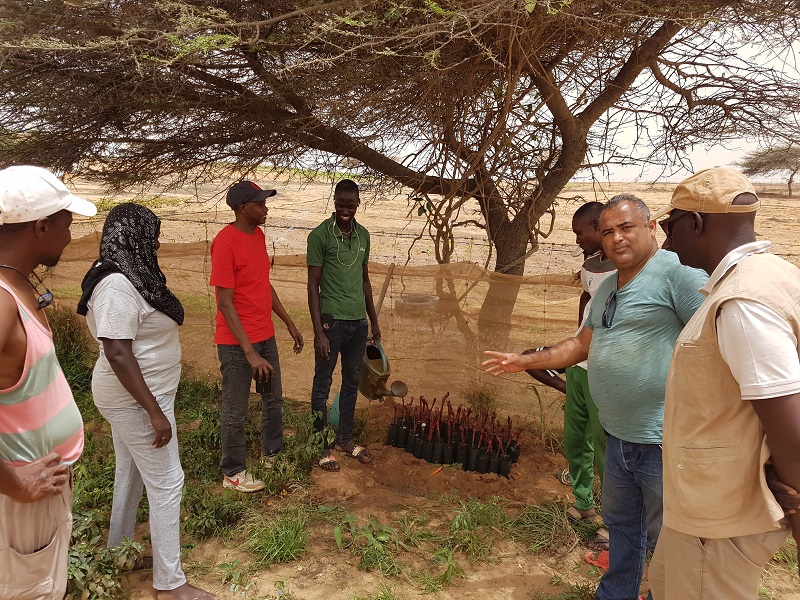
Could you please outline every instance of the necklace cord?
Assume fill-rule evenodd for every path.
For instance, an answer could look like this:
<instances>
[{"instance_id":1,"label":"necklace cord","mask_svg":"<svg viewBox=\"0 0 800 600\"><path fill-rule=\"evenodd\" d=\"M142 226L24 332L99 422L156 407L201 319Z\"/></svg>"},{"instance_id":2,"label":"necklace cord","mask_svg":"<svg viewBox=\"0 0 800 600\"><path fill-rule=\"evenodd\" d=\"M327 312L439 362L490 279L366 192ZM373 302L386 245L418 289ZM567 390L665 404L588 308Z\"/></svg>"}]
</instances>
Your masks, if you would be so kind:
<instances>
[{"instance_id":1,"label":"necklace cord","mask_svg":"<svg viewBox=\"0 0 800 600\"><path fill-rule=\"evenodd\" d=\"M38 309L42 309L53 304L55 300L52 292L47 287L35 271L30 273L35 277L39 284L43 286L45 291L41 292L33 281L20 270L10 265L0 264L0 268L6 268L17 272L25 279L37 295Z\"/></svg>"}]
</instances>

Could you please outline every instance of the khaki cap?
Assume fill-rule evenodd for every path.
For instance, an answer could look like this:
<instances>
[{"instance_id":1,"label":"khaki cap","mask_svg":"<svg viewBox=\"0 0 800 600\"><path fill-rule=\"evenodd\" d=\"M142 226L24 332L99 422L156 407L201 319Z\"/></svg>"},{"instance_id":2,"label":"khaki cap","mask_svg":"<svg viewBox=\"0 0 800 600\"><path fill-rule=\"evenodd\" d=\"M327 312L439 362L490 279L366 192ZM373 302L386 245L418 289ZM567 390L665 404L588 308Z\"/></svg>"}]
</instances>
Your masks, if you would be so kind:
<instances>
[{"instance_id":1,"label":"khaki cap","mask_svg":"<svg viewBox=\"0 0 800 600\"><path fill-rule=\"evenodd\" d=\"M739 194L748 193L757 196L754 188L748 179L739 171L725 167L716 167L696 173L677 185L673 193L670 204L657 212L652 218L658 219L668 214L674 209L704 213L744 213L756 211L760 205L760 201L745 205L732 205L734 200Z\"/></svg>"}]
</instances>

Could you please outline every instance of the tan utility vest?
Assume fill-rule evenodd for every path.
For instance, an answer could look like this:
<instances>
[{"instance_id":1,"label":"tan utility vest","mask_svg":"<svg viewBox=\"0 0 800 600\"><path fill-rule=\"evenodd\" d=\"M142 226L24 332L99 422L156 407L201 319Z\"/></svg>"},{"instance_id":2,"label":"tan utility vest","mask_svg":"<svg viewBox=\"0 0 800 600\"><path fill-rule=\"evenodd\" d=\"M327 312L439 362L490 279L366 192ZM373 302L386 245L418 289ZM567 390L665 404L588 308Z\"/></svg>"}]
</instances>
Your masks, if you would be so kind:
<instances>
[{"instance_id":1,"label":"tan utility vest","mask_svg":"<svg viewBox=\"0 0 800 600\"><path fill-rule=\"evenodd\" d=\"M726 273L683 330L676 342L666 388L663 447L663 524L685 534L706 538L726 538L767 532L780 527L783 512L766 485L764 466L770 455L761 423L749 401L742 400L739 387L719 351L716 329L716 318L724 302L734 298L753 300L771 308L788 321L796 337L800 340L800 269L771 254L761 253L747 256Z\"/></svg>"}]
</instances>

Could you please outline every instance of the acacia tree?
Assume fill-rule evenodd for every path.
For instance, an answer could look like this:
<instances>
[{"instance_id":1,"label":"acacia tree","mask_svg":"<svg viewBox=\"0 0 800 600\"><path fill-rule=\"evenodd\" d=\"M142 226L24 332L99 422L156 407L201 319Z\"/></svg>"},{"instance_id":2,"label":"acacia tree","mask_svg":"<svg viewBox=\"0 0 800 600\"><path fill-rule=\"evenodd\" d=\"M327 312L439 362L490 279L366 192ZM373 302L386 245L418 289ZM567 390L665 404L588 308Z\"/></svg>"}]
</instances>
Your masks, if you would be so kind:
<instances>
[{"instance_id":1,"label":"acacia tree","mask_svg":"<svg viewBox=\"0 0 800 600\"><path fill-rule=\"evenodd\" d=\"M441 263L450 260L454 228L473 225L483 228L494 249L494 270L519 275L540 238L550 232L552 211L562 189L578 170L637 160L669 169L685 165L687 146L747 135L785 136L797 130L798 79L782 63L798 33L797 2L741 0L613 0L374 0L242 2L238 0L73 0L69 2L10 1L0 22L0 128L12 132L14 144L0 144L0 162L32 161L93 176L119 187L169 178L173 183L219 175L218 169L243 174L261 164L330 168L344 156L359 161L365 174L382 183L407 186L422 203ZM516 293L502 296L492 287L484 307L502 315L510 312ZM743 53L754 42L771 62L756 64ZM478 215L465 208L472 198L478 202Z\"/></svg>"},{"instance_id":2,"label":"acacia tree","mask_svg":"<svg viewBox=\"0 0 800 600\"><path fill-rule=\"evenodd\" d=\"M779 147L761 149L748 153L739 164L745 174L749 176L780 174L788 173L787 185L788 189L788 196L792 198L792 185L795 177L800 170L800 147L793 145L784 145Z\"/></svg>"}]
</instances>

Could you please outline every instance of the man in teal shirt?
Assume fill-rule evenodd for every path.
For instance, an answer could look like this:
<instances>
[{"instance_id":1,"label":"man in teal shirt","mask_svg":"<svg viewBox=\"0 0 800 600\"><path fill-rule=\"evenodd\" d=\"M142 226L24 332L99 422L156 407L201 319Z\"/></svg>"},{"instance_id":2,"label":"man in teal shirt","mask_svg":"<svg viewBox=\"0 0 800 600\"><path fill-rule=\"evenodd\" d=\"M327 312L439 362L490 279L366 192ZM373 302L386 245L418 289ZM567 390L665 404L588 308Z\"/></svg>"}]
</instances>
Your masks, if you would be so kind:
<instances>
[{"instance_id":1,"label":"man in teal shirt","mask_svg":"<svg viewBox=\"0 0 800 600\"><path fill-rule=\"evenodd\" d=\"M332 375L340 353L342 360L342 382L339 401L340 420L336 442L336 448L362 463L370 462L371 457L367 449L354 443L353 436L355 406L358 390L360 368L366 348L368 333L367 316L371 325L372 337L379 341L380 334L368 271L370 240L368 231L355 221L355 214L360 203L358 184L346 178L337 184L334 191L334 214L309 233L307 242L308 300L314 333L315 367L311 398L312 412L318 415L314 423L316 431L322 431L327 423L327 402L332 382ZM325 470L338 471L339 466L326 444L318 465Z\"/></svg>"},{"instance_id":2,"label":"man in teal shirt","mask_svg":"<svg viewBox=\"0 0 800 600\"><path fill-rule=\"evenodd\" d=\"M704 300L698 290L708 278L702 271L681 265L674 253L658 249L655 236L655 221L651 221L648 207L635 196L624 194L610 199L600 216L600 228L604 253L617 268L617 274L603 281L596 293L585 325L576 336L553 345L549 349L530 355L487 352L492 358L484 362L488 372L495 374L515 372L526 369L561 368L588 358L589 387L597 408L600 421L608 435L602 499L603 517L610 533L609 568L601 580L596 595L597 600L629 600L638 597L647 550L654 548L661 527L662 505L662 471L661 442L665 389L673 346L681 330Z\"/></svg>"}]
</instances>

